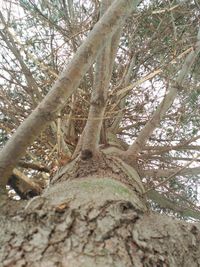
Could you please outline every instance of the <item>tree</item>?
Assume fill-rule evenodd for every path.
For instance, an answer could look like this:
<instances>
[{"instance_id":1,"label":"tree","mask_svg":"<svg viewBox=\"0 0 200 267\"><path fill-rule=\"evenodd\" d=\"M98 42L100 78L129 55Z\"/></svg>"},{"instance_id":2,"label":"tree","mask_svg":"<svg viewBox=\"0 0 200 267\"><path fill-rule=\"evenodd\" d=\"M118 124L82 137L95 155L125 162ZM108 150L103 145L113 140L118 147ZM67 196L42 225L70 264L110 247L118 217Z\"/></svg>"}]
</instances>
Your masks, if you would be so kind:
<instances>
[{"instance_id":1,"label":"tree","mask_svg":"<svg viewBox=\"0 0 200 267\"><path fill-rule=\"evenodd\" d=\"M149 4L143 1L73 1L43 1L39 2L25 1L11 3L0 15L2 29L0 33L2 47L1 100L1 143L6 143L0 152L0 184L1 188L0 219L2 232L0 239L0 258L3 266L199 266L200 258L200 232L199 225L175 219L169 216L158 214L159 211L190 220L200 218L197 195L199 168L199 154L194 155L194 151L198 151L199 127L198 109L199 101L199 89L198 74L200 43L200 30L196 27L200 10L197 2L185 1L153 1ZM22 199L17 201L8 196L6 185L10 185ZM38 172L44 172L40 177L42 184L31 176L37 176ZM43 191L44 183L48 177L49 184ZM15 5L20 9L19 15L14 9Z\"/></svg>"}]
</instances>

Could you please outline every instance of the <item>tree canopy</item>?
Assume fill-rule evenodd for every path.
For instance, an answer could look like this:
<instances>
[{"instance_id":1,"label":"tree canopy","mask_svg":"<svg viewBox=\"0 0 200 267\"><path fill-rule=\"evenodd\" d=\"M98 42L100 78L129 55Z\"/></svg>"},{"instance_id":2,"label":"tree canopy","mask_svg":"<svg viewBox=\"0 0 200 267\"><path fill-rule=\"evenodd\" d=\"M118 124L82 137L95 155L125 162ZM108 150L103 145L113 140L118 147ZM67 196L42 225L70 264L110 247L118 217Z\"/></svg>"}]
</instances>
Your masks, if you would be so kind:
<instances>
[{"instance_id":1,"label":"tree canopy","mask_svg":"<svg viewBox=\"0 0 200 267\"><path fill-rule=\"evenodd\" d=\"M4 6L0 15L0 64L1 68L0 77L0 144L3 149L0 155L0 170L1 177L0 185L10 184L22 198L26 198L25 189L17 189L15 178L28 183L28 187L36 189L36 194L44 187L60 168L72 160L81 152L84 159L93 155L100 149L105 151L112 150L112 154L119 155L137 170L145 185L145 194L154 209L181 217L200 219L199 200L200 150L200 116L200 70L200 30L199 26L200 8L198 1L169 0L131 1L127 5L120 1L106 1L90 0L86 1L60 0L15 0L13 1L3 1ZM15 132L15 153L8 149L8 142ZM37 124L23 124L30 115ZM28 131L23 136L23 131L16 130L21 125ZM113 20L112 14L116 15Z\"/></svg>"}]
</instances>

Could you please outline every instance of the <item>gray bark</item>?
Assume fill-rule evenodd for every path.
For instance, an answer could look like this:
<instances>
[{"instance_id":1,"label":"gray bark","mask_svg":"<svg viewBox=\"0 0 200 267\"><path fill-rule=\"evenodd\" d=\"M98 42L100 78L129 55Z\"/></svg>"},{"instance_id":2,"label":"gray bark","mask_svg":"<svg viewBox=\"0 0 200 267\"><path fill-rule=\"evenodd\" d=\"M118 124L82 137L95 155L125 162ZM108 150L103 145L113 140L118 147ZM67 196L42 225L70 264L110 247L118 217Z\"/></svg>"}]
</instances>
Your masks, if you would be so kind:
<instances>
[{"instance_id":1,"label":"gray bark","mask_svg":"<svg viewBox=\"0 0 200 267\"><path fill-rule=\"evenodd\" d=\"M44 266L87 267L124 266L128 267L157 266L194 266L200 266L200 225L187 223L168 217L150 212L143 196L144 188L136 171L121 160L111 155L100 154L95 158L85 161L77 158L62 169L51 181L51 185L45 190L41 196L36 197L20 206L19 202L1 202L0 225L0 266L27 266L35 267Z\"/></svg>"},{"instance_id":2,"label":"gray bark","mask_svg":"<svg viewBox=\"0 0 200 267\"><path fill-rule=\"evenodd\" d=\"M20 126L1 151L0 156L0 186L5 187L11 174L13 169L16 165L20 158L24 155L27 148L44 129L48 125L57 117L59 112L65 105L68 98L77 88L82 78L88 70L94 61L96 57L105 44L107 38L113 35L128 15L137 5L140 1L139 0L131 1L126 1L118 0L113 2L113 3L109 9L95 26L85 41L80 47L72 60L65 70L62 72L50 91L43 100L24 122Z\"/></svg>"}]
</instances>

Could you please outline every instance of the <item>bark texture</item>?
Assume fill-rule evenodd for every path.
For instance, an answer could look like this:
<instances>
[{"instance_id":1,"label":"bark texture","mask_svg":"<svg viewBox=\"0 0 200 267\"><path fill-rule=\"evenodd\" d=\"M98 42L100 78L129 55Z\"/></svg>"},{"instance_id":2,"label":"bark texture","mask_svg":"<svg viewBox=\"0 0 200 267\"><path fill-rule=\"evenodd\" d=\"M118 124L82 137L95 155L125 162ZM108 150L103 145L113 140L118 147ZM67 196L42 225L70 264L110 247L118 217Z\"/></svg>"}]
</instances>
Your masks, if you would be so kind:
<instances>
[{"instance_id":1,"label":"bark texture","mask_svg":"<svg viewBox=\"0 0 200 267\"><path fill-rule=\"evenodd\" d=\"M97 159L83 160L79 157L65 167L53 178L50 187L44 191L42 195L24 203L23 207L14 205L13 201L1 206L0 221L0 266L36 266L90 267L97 266L101 267L110 266L128 267L157 266L200 266L200 226L193 224L189 224L161 215L155 214L149 211L143 196L144 188L137 173L134 169L117 158L110 155L99 154Z\"/></svg>"}]
</instances>

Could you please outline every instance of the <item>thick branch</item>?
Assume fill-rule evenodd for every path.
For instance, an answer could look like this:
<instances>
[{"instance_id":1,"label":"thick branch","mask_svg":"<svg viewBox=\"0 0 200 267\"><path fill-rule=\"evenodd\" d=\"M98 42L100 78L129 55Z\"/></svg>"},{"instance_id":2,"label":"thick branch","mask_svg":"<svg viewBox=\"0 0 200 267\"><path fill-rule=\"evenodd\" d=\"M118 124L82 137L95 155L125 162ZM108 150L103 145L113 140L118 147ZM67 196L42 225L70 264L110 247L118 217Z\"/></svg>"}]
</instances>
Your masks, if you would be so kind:
<instances>
[{"instance_id":1,"label":"thick branch","mask_svg":"<svg viewBox=\"0 0 200 267\"><path fill-rule=\"evenodd\" d=\"M50 171L48 167L35 163L22 161L19 161L18 166L24 168L28 169L28 168L39 171L44 172L45 172L49 173Z\"/></svg>"},{"instance_id":2,"label":"thick branch","mask_svg":"<svg viewBox=\"0 0 200 267\"><path fill-rule=\"evenodd\" d=\"M27 199L38 195L42 192L42 188L37 184L31 180L24 174L17 169L15 169L14 168L13 173L9 178L8 183L22 199Z\"/></svg>"},{"instance_id":3,"label":"thick branch","mask_svg":"<svg viewBox=\"0 0 200 267\"><path fill-rule=\"evenodd\" d=\"M100 134L102 126L105 110L109 85L111 79L114 61L120 38L122 25L120 27L117 31L112 37L107 40L105 48L102 51L97 60L96 65L94 84L94 89L92 93L91 100L91 104L90 108L87 122L85 128L82 143L83 141L82 148L83 151L87 150L94 151L96 150L99 143L100 138ZM101 7L100 13L103 15L108 7L111 5L112 1L103 1Z\"/></svg>"},{"instance_id":4,"label":"thick branch","mask_svg":"<svg viewBox=\"0 0 200 267\"><path fill-rule=\"evenodd\" d=\"M25 152L27 147L31 144L40 133L55 117L60 110L65 104L67 99L79 85L80 81L91 65L94 61L99 51L104 45L106 41L118 28L133 8L135 8L140 1L139 0L133 1L116 0L100 20L95 26L83 44L81 45L76 54L68 66L66 70L63 71L48 94L38 106L24 122L20 126L16 132L1 151L0 156L0 176L1 178L0 185L4 186L8 183L8 178L12 172L12 170L16 165L20 158Z\"/></svg>"}]
</instances>

